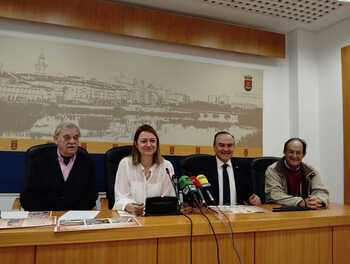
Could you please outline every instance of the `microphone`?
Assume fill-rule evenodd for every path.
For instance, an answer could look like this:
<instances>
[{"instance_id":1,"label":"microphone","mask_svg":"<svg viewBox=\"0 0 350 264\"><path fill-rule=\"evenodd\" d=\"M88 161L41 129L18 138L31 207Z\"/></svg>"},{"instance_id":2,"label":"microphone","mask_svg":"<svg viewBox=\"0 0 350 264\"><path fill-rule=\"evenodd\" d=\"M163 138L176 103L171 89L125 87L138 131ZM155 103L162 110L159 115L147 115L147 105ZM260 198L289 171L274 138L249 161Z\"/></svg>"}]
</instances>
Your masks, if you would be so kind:
<instances>
[{"instance_id":1,"label":"microphone","mask_svg":"<svg viewBox=\"0 0 350 264\"><path fill-rule=\"evenodd\" d=\"M179 206L181 202L179 198L179 192L177 186L178 185L177 181L177 177L171 176L170 173L169 168L166 167L165 170L166 170L166 174L167 174L172 184L175 194L176 197L178 201Z\"/></svg>"},{"instance_id":2,"label":"microphone","mask_svg":"<svg viewBox=\"0 0 350 264\"><path fill-rule=\"evenodd\" d=\"M177 189L177 178L175 177L173 176L175 175L171 176L170 173L169 168L166 167L166 169L165 167L166 173L171 181L171 182L172 183L176 196L178 192Z\"/></svg>"},{"instance_id":3,"label":"microphone","mask_svg":"<svg viewBox=\"0 0 350 264\"><path fill-rule=\"evenodd\" d=\"M192 181L188 176L184 175L182 176L181 176L179 180L179 186L181 191L182 189L183 194L188 197L188 201L194 203L195 206L200 207L201 203L199 202L197 189L192 182Z\"/></svg>"},{"instance_id":4,"label":"microphone","mask_svg":"<svg viewBox=\"0 0 350 264\"><path fill-rule=\"evenodd\" d=\"M211 205L212 205L216 204L212 194L211 193L209 189L211 185L208 181L207 177L205 175L201 174L196 177L196 178L200 184L200 189L204 190L208 197Z\"/></svg>"},{"instance_id":5,"label":"microphone","mask_svg":"<svg viewBox=\"0 0 350 264\"><path fill-rule=\"evenodd\" d=\"M205 207L207 206L206 201L200 188L201 188L201 184L200 183L196 177L197 176L191 176L191 180L193 184L196 188L200 198L201 202L201 206L205 206Z\"/></svg>"}]
</instances>

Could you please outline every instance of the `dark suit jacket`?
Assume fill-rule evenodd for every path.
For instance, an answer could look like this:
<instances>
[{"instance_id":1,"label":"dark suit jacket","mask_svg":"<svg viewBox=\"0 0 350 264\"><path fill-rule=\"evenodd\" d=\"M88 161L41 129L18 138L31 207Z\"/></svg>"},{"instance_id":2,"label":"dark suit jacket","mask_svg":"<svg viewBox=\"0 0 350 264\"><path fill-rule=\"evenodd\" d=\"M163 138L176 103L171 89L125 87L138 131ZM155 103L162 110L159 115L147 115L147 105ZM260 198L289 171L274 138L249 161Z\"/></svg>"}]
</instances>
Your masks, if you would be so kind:
<instances>
[{"instance_id":1,"label":"dark suit jacket","mask_svg":"<svg viewBox=\"0 0 350 264\"><path fill-rule=\"evenodd\" d=\"M20 196L21 206L26 210L32 211L47 210L88 210L93 208L98 195L96 189L96 181L94 163L87 154L81 150L78 150L74 164L66 182L63 177L57 156L57 147L53 147L42 155L41 154L32 161L27 172L25 188Z\"/></svg>"},{"instance_id":2,"label":"dark suit jacket","mask_svg":"<svg viewBox=\"0 0 350 264\"><path fill-rule=\"evenodd\" d=\"M219 199L219 188L217 166L216 157L208 155L209 156L204 156L191 162L186 162L183 166L183 174L190 176L204 174L207 178L211 186L211 192L215 201L217 206ZM235 179L236 194L237 194L236 200L238 204L243 204L244 202L248 202L249 197L253 194L253 184L251 175L250 170L250 163L243 161L238 162L238 160L232 157L231 162L233 167ZM207 203L209 201L206 199Z\"/></svg>"}]
</instances>

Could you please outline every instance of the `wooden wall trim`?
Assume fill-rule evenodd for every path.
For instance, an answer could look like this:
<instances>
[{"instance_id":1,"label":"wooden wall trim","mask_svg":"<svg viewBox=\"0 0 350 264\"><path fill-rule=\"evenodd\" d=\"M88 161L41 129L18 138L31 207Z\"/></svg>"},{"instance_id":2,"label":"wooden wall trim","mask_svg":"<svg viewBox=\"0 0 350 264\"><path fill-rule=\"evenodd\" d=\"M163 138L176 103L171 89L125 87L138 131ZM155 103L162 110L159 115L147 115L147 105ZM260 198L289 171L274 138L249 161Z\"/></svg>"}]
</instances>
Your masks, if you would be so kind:
<instances>
[{"instance_id":1,"label":"wooden wall trim","mask_svg":"<svg viewBox=\"0 0 350 264\"><path fill-rule=\"evenodd\" d=\"M36 145L49 143L53 143L52 139L27 139L5 138L0 138L0 151L13 152L25 152L31 147ZM160 151L162 155L188 155L196 153L197 154L214 154L212 146L198 145L190 145L168 144L160 144ZM82 140L80 142L80 146L87 150L89 153L100 154L104 154L108 150L113 147L128 145L132 145L132 142L121 142L117 141L109 142L106 141L102 142L88 141ZM235 151L234 153L235 157L258 157L262 156L262 148L255 148L235 147Z\"/></svg>"},{"instance_id":2,"label":"wooden wall trim","mask_svg":"<svg viewBox=\"0 0 350 264\"><path fill-rule=\"evenodd\" d=\"M116 34L160 41L171 43L223 50L240 53L254 55L278 58L285 58L285 35L233 25L222 22L179 14L173 12L108 1L97 0L0 0L0 17L43 23Z\"/></svg>"},{"instance_id":3,"label":"wooden wall trim","mask_svg":"<svg viewBox=\"0 0 350 264\"><path fill-rule=\"evenodd\" d=\"M343 118L344 156L344 203L350 204L350 73L350 45L341 49L342 67L343 104Z\"/></svg>"}]
</instances>

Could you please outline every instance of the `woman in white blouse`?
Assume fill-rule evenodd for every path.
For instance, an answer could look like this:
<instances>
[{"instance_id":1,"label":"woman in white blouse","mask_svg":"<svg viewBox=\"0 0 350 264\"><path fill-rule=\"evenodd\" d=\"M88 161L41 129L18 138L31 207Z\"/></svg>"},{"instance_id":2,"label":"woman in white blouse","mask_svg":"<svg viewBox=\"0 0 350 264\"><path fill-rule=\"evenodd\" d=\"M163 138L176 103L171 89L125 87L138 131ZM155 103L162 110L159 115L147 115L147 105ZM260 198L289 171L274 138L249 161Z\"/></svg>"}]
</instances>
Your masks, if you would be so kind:
<instances>
[{"instance_id":1,"label":"woman in white blouse","mask_svg":"<svg viewBox=\"0 0 350 264\"><path fill-rule=\"evenodd\" d=\"M155 130L150 125L142 125L135 132L131 156L126 157L121 160L116 174L115 189L115 203L113 208L117 210L123 210L138 215L142 214L144 210L144 205L146 197L163 196L176 196L170 178L174 173L174 169L171 163L163 158L160 154L159 143L159 138Z\"/></svg>"}]
</instances>

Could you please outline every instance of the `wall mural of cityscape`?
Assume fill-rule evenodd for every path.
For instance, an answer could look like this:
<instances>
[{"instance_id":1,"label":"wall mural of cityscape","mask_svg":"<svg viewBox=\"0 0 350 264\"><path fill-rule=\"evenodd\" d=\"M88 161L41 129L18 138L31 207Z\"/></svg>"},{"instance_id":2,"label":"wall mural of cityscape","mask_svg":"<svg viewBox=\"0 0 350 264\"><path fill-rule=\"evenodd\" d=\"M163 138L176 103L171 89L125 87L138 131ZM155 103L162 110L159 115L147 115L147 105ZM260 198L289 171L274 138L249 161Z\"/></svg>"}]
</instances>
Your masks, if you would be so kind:
<instances>
[{"instance_id":1,"label":"wall mural of cityscape","mask_svg":"<svg viewBox=\"0 0 350 264\"><path fill-rule=\"evenodd\" d=\"M162 144L199 145L211 145L213 135L220 130L226 130L234 133L238 147L253 148L262 148L262 105L263 71L258 69L242 68L200 61L190 58L120 47L111 47L69 42L62 39L41 39L37 37L10 36L0 35L0 138L8 138L51 139L54 128L60 121L67 120L75 122L80 126L84 140L100 142L129 142L138 126L145 123L152 125L159 133Z\"/></svg>"}]
</instances>

